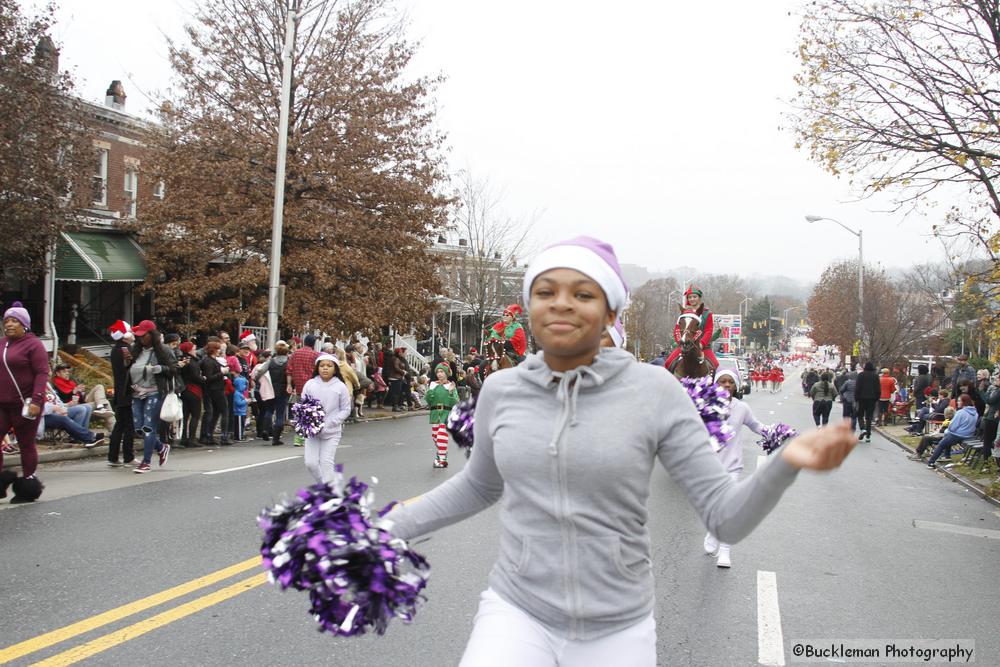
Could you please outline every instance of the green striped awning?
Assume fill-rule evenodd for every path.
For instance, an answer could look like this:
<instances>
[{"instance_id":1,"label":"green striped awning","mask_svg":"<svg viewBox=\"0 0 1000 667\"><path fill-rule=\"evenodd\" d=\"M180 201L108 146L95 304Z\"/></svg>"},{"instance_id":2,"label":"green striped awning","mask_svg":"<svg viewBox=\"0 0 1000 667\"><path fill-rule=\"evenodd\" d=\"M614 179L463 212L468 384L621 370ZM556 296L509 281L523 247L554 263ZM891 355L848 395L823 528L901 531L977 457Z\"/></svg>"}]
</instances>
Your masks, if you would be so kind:
<instances>
[{"instance_id":1,"label":"green striped awning","mask_svg":"<svg viewBox=\"0 0 1000 667\"><path fill-rule=\"evenodd\" d=\"M138 245L129 235L88 231L61 233L58 243L55 276L57 280L95 282L137 282L146 280L147 268Z\"/></svg>"}]
</instances>

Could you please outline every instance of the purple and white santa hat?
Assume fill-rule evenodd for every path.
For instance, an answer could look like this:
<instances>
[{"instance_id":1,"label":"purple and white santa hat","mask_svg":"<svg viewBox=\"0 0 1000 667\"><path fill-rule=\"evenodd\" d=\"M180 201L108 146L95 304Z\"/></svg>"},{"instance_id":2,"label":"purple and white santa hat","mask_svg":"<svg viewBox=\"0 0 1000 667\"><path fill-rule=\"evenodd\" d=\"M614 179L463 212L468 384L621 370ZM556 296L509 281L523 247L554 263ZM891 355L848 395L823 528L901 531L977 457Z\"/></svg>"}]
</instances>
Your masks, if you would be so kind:
<instances>
[{"instance_id":1,"label":"purple and white santa hat","mask_svg":"<svg viewBox=\"0 0 1000 667\"><path fill-rule=\"evenodd\" d=\"M609 308L619 315L628 305L628 289L613 247L609 244L589 236L579 236L550 246L541 252L531 263L524 275L523 290L523 302L530 307L530 295L532 283L541 274L552 269L567 268L581 272L596 282L602 289L607 299Z\"/></svg>"}]
</instances>

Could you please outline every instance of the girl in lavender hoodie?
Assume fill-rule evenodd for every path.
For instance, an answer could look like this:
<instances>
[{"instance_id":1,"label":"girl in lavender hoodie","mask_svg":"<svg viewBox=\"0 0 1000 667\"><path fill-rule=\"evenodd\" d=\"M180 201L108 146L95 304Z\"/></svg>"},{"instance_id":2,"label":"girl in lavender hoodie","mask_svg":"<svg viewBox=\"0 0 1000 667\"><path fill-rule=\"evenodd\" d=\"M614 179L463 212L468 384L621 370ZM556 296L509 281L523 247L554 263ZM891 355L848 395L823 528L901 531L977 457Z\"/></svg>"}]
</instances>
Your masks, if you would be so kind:
<instances>
[{"instance_id":1,"label":"girl in lavender hoodie","mask_svg":"<svg viewBox=\"0 0 1000 667\"><path fill-rule=\"evenodd\" d=\"M762 424L757 420L749 406L738 398L738 387L741 385L738 370L728 368L716 372L716 383L730 393L730 415L727 422L733 430L734 436L730 442L719 449L717 455L724 468L734 480L738 480L743 469L742 450L740 442L740 427L745 426L755 433L762 434ZM731 544L719 542L709 531L704 540L704 551L710 555L717 555L717 568L731 568Z\"/></svg>"},{"instance_id":2,"label":"girl in lavender hoodie","mask_svg":"<svg viewBox=\"0 0 1000 667\"><path fill-rule=\"evenodd\" d=\"M314 398L322 404L325 414L324 426L318 434L305 439L304 463L313 475L317 482L326 483L335 479L335 456L342 434L342 423L350 415L352 399L340 373L338 358L331 354L321 354L316 361L313 378L307 381L302 390L302 398Z\"/></svg>"},{"instance_id":3,"label":"girl in lavender hoodie","mask_svg":"<svg viewBox=\"0 0 1000 667\"><path fill-rule=\"evenodd\" d=\"M529 307L532 334L545 352L530 355L520 366L490 374L477 400L472 455L461 471L436 488L387 515L393 535L409 540L465 519L499 501L502 505L499 557L492 569L461 664L469 666L569 667L574 665L609 664L650 667L657 664L653 575L646 507L654 461L660 460L714 535L730 543L743 538L768 514L801 469L836 469L858 441L844 425L829 426L791 439L755 474L738 482L730 477L711 450L708 433L684 387L662 368L640 363L624 349L601 348L601 336L627 304L627 290L612 246L589 237L578 237L543 250L525 273L522 298Z\"/></svg>"}]
</instances>

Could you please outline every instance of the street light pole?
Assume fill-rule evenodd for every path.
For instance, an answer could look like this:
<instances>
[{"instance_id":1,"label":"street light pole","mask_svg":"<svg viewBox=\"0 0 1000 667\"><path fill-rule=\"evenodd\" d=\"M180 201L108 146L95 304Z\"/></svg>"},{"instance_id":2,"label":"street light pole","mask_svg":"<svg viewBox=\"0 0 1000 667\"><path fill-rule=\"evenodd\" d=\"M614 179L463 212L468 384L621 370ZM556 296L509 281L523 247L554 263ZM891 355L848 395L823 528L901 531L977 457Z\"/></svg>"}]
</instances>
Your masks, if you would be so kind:
<instances>
[{"instance_id":1,"label":"street light pole","mask_svg":"<svg viewBox=\"0 0 1000 667\"><path fill-rule=\"evenodd\" d=\"M286 29L282 54L282 73L277 155L275 173L270 268L268 290L267 344L272 348L277 339L279 307L281 251L282 239L288 126L291 89L292 64L299 0L290 0L286 22Z\"/></svg>"},{"instance_id":2,"label":"street light pole","mask_svg":"<svg viewBox=\"0 0 1000 667\"><path fill-rule=\"evenodd\" d=\"M860 227L857 231L835 219L822 216L810 215L806 215L805 218L809 223L814 223L818 221L825 220L834 222L852 234L858 237L858 248L859 252L858 265L858 297L859 301L858 310L858 319L856 329L857 340L863 345L863 334L864 330L863 323L864 284L863 269L864 265L863 258L863 231Z\"/></svg>"},{"instance_id":3,"label":"street light pole","mask_svg":"<svg viewBox=\"0 0 1000 667\"><path fill-rule=\"evenodd\" d=\"M736 293L744 297L739 306L738 311L740 319L740 329L739 346L741 351L743 350L744 346L742 341L745 335L746 320L748 317L749 303L750 297L745 293ZM744 316L744 305L746 305L746 313Z\"/></svg>"}]
</instances>

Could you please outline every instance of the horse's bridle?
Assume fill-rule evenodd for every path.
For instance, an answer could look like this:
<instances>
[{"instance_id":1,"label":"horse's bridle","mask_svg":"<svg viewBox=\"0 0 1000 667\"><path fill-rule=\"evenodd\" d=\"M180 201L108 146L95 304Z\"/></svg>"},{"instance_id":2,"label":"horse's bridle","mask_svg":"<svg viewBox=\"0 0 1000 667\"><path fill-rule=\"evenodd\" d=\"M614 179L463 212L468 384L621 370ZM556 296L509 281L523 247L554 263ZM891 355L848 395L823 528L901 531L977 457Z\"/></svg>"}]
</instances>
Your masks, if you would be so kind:
<instances>
[{"instance_id":1,"label":"horse's bridle","mask_svg":"<svg viewBox=\"0 0 1000 667\"><path fill-rule=\"evenodd\" d=\"M690 339L686 338L688 332L685 326L680 335L681 341L681 347L684 349L689 350L699 344L698 338ZM678 318L678 324L683 320L695 320L700 328L701 322L701 318L697 315L693 313L682 313Z\"/></svg>"},{"instance_id":2,"label":"horse's bridle","mask_svg":"<svg viewBox=\"0 0 1000 667\"><path fill-rule=\"evenodd\" d=\"M486 362L488 363L484 365L492 371L499 370L499 362L505 355L502 344L492 341L486 345ZM498 348L499 352L494 353L494 347ZM494 368L494 363L498 367Z\"/></svg>"}]
</instances>

